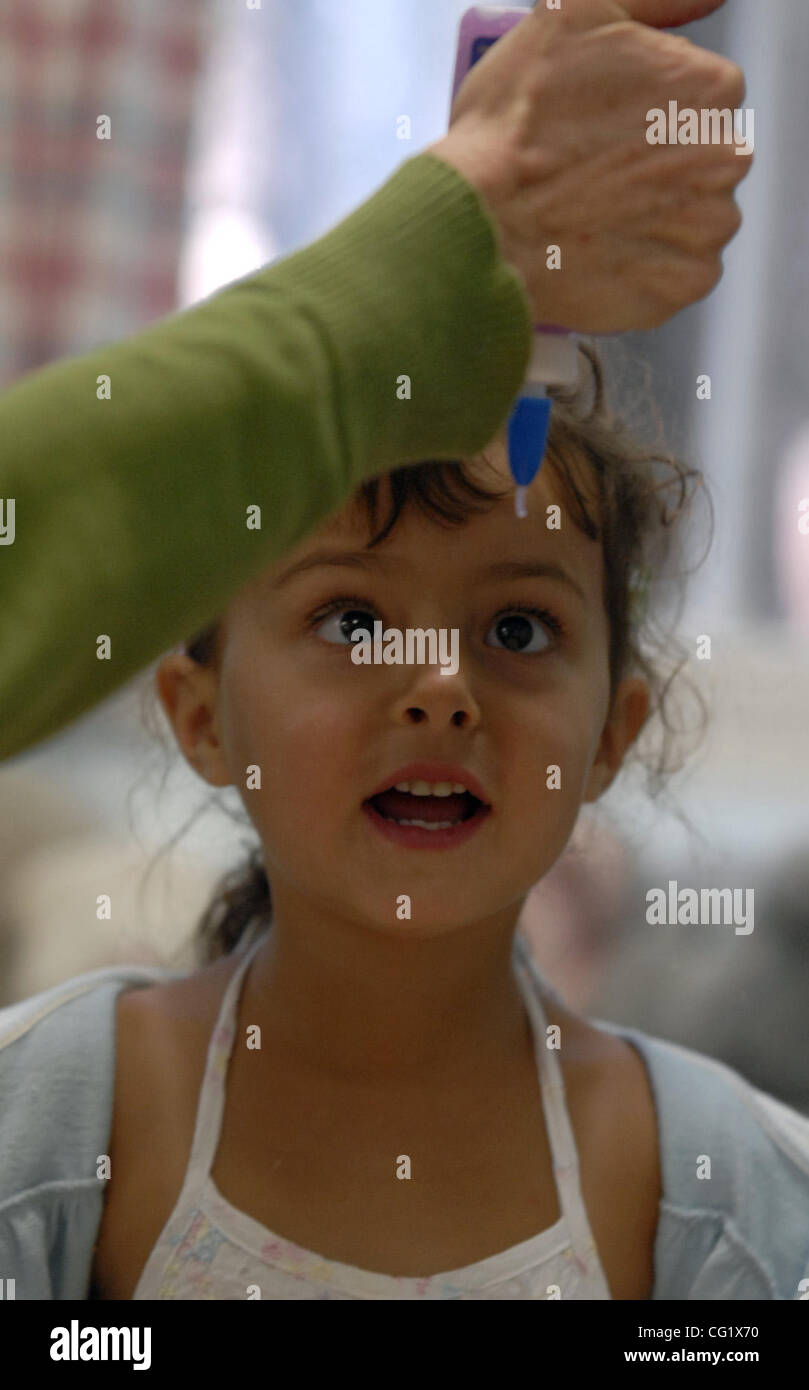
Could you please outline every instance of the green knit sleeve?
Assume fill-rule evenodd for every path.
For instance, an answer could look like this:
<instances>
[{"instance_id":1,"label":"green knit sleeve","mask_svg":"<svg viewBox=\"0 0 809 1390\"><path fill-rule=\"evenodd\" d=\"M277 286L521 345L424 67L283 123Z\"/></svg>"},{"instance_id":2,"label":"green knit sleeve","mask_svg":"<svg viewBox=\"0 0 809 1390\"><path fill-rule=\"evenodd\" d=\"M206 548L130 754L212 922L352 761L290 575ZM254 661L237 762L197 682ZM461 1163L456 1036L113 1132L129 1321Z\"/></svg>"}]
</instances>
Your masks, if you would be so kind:
<instances>
[{"instance_id":1,"label":"green knit sleeve","mask_svg":"<svg viewBox=\"0 0 809 1390\"><path fill-rule=\"evenodd\" d=\"M484 448L505 421L530 355L532 314L522 279L501 256L493 221L474 187L441 159L427 151L403 163L370 199L317 241L130 337L29 373L0 396L0 728L0 758L7 758L50 736L116 689L150 661L209 621L261 570L299 542L369 477L418 459L466 457ZM261 528L247 527L248 509L260 507ZM405 374L410 380L409 400L396 387Z\"/></svg>"}]
</instances>

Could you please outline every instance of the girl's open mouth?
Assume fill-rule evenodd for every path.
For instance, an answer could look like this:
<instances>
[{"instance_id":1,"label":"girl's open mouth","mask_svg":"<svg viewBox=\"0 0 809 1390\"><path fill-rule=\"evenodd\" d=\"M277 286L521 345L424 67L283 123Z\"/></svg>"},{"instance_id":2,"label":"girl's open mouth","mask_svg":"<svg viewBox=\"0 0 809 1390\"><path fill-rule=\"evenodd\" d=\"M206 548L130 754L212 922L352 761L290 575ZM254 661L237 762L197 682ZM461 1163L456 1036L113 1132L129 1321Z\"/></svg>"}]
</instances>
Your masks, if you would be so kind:
<instances>
[{"instance_id":1,"label":"girl's open mouth","mask_svg":"<svg viewBox=\"0 0 809 1390\"><path fill-rule=\"evenodd\" d=\"M460 844L474 835L492 809L469 792L455 793L445 796L419 796L407 791L398 791L393 787L364 801L363 810L370 820L384 836L394 843L415 848L446 848Z\"/></svg>"}]
</instances>

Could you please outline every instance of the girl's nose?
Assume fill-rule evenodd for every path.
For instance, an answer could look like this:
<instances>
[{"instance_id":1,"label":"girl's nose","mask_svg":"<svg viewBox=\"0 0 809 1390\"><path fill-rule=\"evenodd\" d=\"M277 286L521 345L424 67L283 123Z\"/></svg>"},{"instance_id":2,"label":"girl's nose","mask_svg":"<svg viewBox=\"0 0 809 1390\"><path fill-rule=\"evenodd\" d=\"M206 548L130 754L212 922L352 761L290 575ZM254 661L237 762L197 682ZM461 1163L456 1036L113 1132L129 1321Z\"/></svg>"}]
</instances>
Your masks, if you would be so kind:
<instances>
[{"instance_id":1,"label":"girl's nose","mask_svg":"<svg viewBox=\"0 0 809 1390\"><path fill-rule=\"evenodd\" d=\"M393 702L392 713L396 723L429 723L436 728L453 727L472 729L479 724L481 717L480 708L464 675L462 666L453 674L442 674L440 667L431 666L420 669L414 680L398 693Z\"/></svg>"}]
</instances>

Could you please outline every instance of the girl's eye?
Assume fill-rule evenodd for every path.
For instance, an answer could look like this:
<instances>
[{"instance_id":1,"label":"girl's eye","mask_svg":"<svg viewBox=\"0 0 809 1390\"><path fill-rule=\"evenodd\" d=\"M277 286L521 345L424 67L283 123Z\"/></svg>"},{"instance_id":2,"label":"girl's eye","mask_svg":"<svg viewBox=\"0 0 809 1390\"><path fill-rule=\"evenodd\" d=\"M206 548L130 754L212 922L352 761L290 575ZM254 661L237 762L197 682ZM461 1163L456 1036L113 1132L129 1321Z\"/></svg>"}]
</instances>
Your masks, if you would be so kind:
<instances>
[{"instance_id":1,"label":"girl's eye","mask_svg":"<svg viewBox=\"0 0 809 1390\"><path fill-rule=\"evenodd\" d=\"M522 654L537 654L548 650L551 645L547 640L538 646L539 628L532 631L531 623L543 624L556 640L565 636L565 629L561 621L550 611L519 605L498 614L489 632L494 632L505 649ZM375 610L362 598L348 597L336 600L313 616L310 624L323 639L331 644L352 646L351 633L362 629L372 638Z\"/></svg>"},{"instance_id":2,"label":"girl's eye","mask_svg":"<svg viewBox=\"0 0 809 1390\"><path fill-rule=\"evenodd\" d=\"M338 644L355 645L351 640L351 633L356 630L366 629L369 637L373 637L373 626L374 618L372 612L366 608L348 607L352 600L340 600L331 605L328 612L316 615L313 624L315 630L328 642Z\"/></svg>"},{"instance_id":3,"label":"girl's eye","mask_svg":"<svg viewBox=\"0 0 809 1390\"><path fill-rule=\"evenodd\" d=\"M548 650L549 644L546 639L544 645L536 646L536 639L539 633L532 633L531 620L543 623L557 638L562 635L563 629L560 620L547 610L517 607L497 617L490 631L496 632L498 638L508 650L524 654L534 654Z\"/></svg>"}]
</instances>

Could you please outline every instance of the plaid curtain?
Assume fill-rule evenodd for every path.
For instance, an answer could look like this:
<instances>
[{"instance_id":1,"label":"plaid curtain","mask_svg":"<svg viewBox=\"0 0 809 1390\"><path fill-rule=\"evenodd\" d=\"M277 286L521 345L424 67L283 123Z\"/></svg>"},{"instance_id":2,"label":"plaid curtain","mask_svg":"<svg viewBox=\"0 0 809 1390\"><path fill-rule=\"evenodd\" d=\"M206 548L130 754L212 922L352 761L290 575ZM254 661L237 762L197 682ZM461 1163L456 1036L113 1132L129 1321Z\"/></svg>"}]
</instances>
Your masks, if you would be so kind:
<instances>
[{"instance_id":1,"label":"plaid curtain","mask_svg":"<svg viewBox=\"0 0 809 1390\"><path fill-rule=\"evenodd\" d=\"M4 0L0 8L0 388L31 369L114 340L175 309L178 261L183 231L186 172L198 76L209 38L212 0ZM104 116L109 118L110 139L98 138Z\"/></svg>"}]
</instances>

